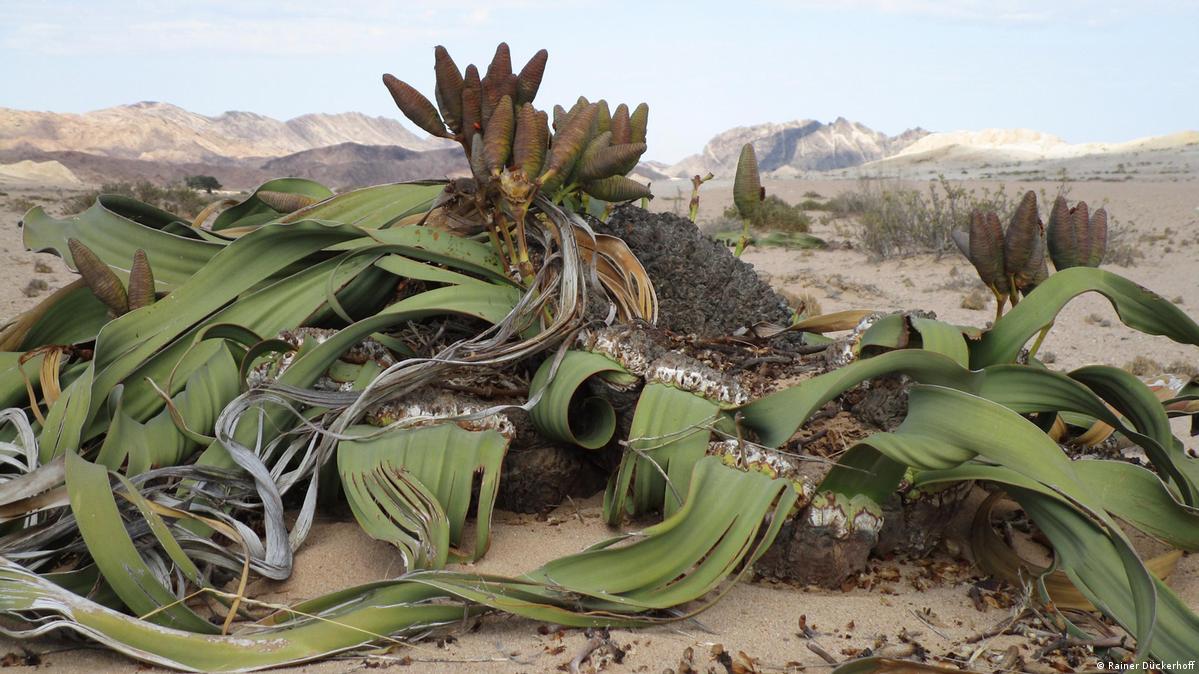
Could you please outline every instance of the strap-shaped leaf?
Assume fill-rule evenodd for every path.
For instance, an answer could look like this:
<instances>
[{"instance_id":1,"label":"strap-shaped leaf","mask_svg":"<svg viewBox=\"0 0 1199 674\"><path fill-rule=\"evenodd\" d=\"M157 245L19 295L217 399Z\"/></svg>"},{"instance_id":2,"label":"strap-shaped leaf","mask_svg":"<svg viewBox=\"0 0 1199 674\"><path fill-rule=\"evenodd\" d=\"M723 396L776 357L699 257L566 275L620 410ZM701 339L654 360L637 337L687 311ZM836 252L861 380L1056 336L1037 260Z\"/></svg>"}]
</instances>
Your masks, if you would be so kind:
<instances>
[{"instance_id":1,"label":"strap-shaped leaf","mask_svg":"<svg viewBox=\"0 0 1199 674\"><path fill-rule=\"evenodd\" d=\"M623 454L618 472L610 481L604 500L604 519L611 525L617 525L626 513L634 515L661 510L667 517L677 511L689 489L695 464L706 454L711 436L711 427L719 415L719 405L693 393L652 381L645 386L638 401L631 424L628 445Z\"/></svg>"},{"instance_id":2,"label":"strap-shaped leaf","mask_svg":"<svg viewBox=\"0 0 1199 674\"><path fill-rule=\"evenodd\" d=\"M909 415L894 433L878 433L863 442L899 462L923 470L949 469L966 461L975 453L1046 486L1055 495L1050 498L1039 495L1030 499L1014 493L1055 544L1069 545L1074 536L1086 535L1096 546L1112 552L1099 567L1090 561L1070 557L1074 552L1062 553L1076 564L1071 579L1099 608L1132 631L1138 637L1138 653L1164 657L1180 654L1174 650L1153 651L1158 596L1155 581L1143 566L1122 531L1109 516L1103 502L1076 473L1072 463L1038 427L999 404L949 388L917 385L909 393ZM1103 582L1116 604L1106 605L1102 593L1089 593L1087 587L1092 582ZM943 423L946 418L962 420L955 424ZM1062 520L1070 520L1070 527L1059 528ZM1199 630L1191 632L1191 641L1199 637ZM1112 595L1112 587L1126 588Z\"/></svg>"},{"instance_id":3,"label":"strap-shaped leaf","mask_svg":"<svg viewBox=\"0 0 1199 674\"><path fill-rule=\"evenodd\" d=\"M475 475L481 479L475 518L477 523L475 549L464 557L472 561L482 556L489 546L491 513L498 488L499 471L508 440L495 430L469 431L450 422L428 427L399 429L380 434L375 427L351 427L349 434L372 432L377 435L368 439L341 441L337 450L338 471L355 517L371 537L389 542L400 548L408 571L423 568L442 568L449 558L449 545L459 546L472 499Z\"/></svg>"},{"instance_id":4,"label":"strap-shaped leaf","mask_svg":"<svg viewBox=\"0 0 1199 674\"><path fill-rule=\"evenodd\" d=\"M66 482L72 510L89 551L107 582L127 606L138 615L152 614L148 619L158 624L203 634L212 634L218 631L216 627L193 612L164 587L139 554L128 534L113 496L107 470L71 453L66 460Z\"/></svg>"},{"instance_id":5,"label":"strap-shaped leaf","mask_svg":"<svg viewBox=\"0 0 1199 674\"><path fill-rule=\"evenodd\" d=\"M996 322L993 328L984 334L982 340L971 345L971 367L978 368L998 363L1013 362L1026 342L1044 328L1051 325L1059 312L1072 298L1087 292L1098 292L1109 299L1124 324L1149 335L1164 335L1175 341L1186 344L1199 345L1199 326L1175 305L1149 290L1127 279L1100 269L1075 267L1055 273L1015 307Z\"/></svg>"},{"instance_id":6,"label":"strap-shaped leaf","mask_svg":"<svg viewBox=\"0 0 1199 674\"><path fill-rule=\"evenodd\" d=\"M280 217L281 213L272 208L257 196L260 191L274 192L300 195L320 201L333 196L333 192L326 187L317 182L300 178L281 178L268 181L257 187L245 200L223 211L213 222L212 230L216 232L232 228L243 228L263 224Z\"/></svg>"},{"instance_id":7,"label":"strap-shaped leaf","mask_svg":"<svg viewBox=\"0 0 1199 674\"><path fill-rule=\"evenodd\" d=\"M263 669L315 659L380 640L380 636L416 634L491 609L570 626L629 626L654 624L686 618L712 605L722 594L721 585L740 577L771 544L797 497L786 481L724 467L717 458L708 457L697 463L686 505L668 520L637 533L610 539L576 555L566 556L516 579L439 571L416 572L399 579L350 588L298 605L256 631L228 636L197 634L150 624L118 613L60 587L6 559L0 557L0 612L10 616L25 615L34 610L63 616L62 626L83 633L135 658L184 670L221 671ZM646 611L696 603L683 615L663 617ZM697 494L722 494L721 499L699 498Z\"/></svg>"}]
</instances>

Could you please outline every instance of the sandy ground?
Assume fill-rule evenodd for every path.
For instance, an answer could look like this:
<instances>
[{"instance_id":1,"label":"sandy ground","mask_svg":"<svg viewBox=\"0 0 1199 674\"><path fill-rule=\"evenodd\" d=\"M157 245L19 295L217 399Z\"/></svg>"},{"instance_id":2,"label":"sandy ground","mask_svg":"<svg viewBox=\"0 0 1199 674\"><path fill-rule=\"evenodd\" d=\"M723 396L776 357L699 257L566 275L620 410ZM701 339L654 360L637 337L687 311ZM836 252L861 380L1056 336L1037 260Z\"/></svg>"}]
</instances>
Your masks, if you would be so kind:
<instances>
[{"instance_id":1,"label":"sandy ground","mask_svg":"<svg viewBox=\"0 0 1199 674\"><path fill-rule=\"evenodd\" d=\"M1038 647L1022 637L1004 637L972 644L965 640L1009 617L1008 609L977 610L966 594L977 574L952 554L962 551L969 512L962 512L950 543L928 562L875 561L870 577L883 580L871 588L828 591L762 583L742 583L696 621L640 631L615 630L612 638L627 651L622 663L601 663L605 672L661 672L678 664L689 647L698 671L724 671L710 653L717 644L736 658L740 651L760 671L820 670L827 666L797 633L801 615L818 633L817 643L839 660L881 643L897 644L904 629L933 654L962 662L976 653L974 668L990 672L989 659L1014 645L1026 657ZM801 252L752 248L745 257L780 288L813 293L825 311L853 308L933 308L943 320L983 326L993 316L993 306L975 311L959 307L974 274L968 263L955 256L920 256L874 263L854 249ZM1199 313L1198 191L1194 182L1076 183L1071 196L1109 204L1108 209L1142 235L1145 259L1134 268L1112 268L1176 301L1194 315ZM407 665L402 672L564 672L588 639L581 631L548 629L522 619L492 615L447 639L426 641L368 658L361 655L305 667L310 671L332 672ZM395 576L400 558L387 546L366 538L352 521L321 521L297 556L294 576L284 583L259 586L265 600L291 602L355 584ZM472 570L513 575L556 557L579 550L611 534L600 522L600 501L594 497L541 517L497 513L491 552ZM1103 297L1088 296L1068 306L1043 348L1057 355L1056 367L1067 368L1095 362L1122 365L1140 353L1165 363L1178 359L1195 363L1195 351L1160 338L1139 337L1122 327ZM73 278L55 257L24 252L12 203L35 194L11 188L0 200L0 315L10 317L38 301L22 293L31 279L47 282L41 296ZM72 642L45 639L23 645L0 639L0 655L26 648L40 656L41 667L59 671L127 671L135 666L120 657ZM853 181L796 181L768 183L768 189L793 202L811 190L827 197L854 186ZM1187 604L1199 610L1199 556L1185 558L1171 582ZM703 192L701 220L715 215L731 201L728 186L710 185ZM817 225L815 233L833 240L849 239L847 222ZM34 271L38 260L48 263L49 272ZM1027 189L1025 184L1009 183L1009 191ZM1055 186L1037 183L1031 189Z\"/></svg>"}]
</instances>

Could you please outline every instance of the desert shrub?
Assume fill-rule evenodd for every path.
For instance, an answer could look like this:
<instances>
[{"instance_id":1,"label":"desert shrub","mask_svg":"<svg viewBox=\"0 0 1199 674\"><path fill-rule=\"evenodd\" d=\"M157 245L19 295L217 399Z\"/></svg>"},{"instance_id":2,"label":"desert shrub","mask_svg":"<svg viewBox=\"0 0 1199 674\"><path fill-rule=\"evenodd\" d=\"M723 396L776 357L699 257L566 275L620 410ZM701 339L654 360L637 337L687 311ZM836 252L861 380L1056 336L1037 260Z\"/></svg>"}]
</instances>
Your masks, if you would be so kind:
<instances>
[{"instance_id":1,"label":"desert shrub","mask_svg":"<svg viewBox=\"0 0 1199 674\"><path fill-rule=\"evenodd\" d=\"M827 242L820 238L805 232L786 232L776 230L759 234L752 234L747 241L749 246L781 248L791 250L803 250L820 249L827 246ZM736 246L741 236L740 222L735 220L723 218L707 222L701 231L710 236L717 241L728 246Z\"/></svg>"},{"instance_id":2,"label":"desert shrub","mask_svg":"<svg viewBox=\"0 0 1199 674\"><path fill-rule=\"evenodd\" d=\"M1177 359L1167 364L1143 355L1139 355L1122 366L1125 370L1139 377L1153 377L1167 373L1190 378L1199 377L1199 367L1185 360Z\"/></svg>"},{"instance_id":3,"label":"desert shrub","mask_svg":"<svg viewBox=\"0 0 1199 674\"><path fill-rule=\"evenodd\" d=\"M64 202L64 206L67 211L73 213L82 211L91 206L99 195L117 195L131 197L183 217L190 218L199 213L209 202L209 198L193 189L183 185L160 186L145 180L134 183L120 182L103 184L99 190L79 195Z\"/></svg>"},{"instance_id":4,"label":"desert shrub","mask_svg":"<svg viewBox=\"0 0 1199 674\"><path fill-rule=\"evenodd\" d=\"M824 312L818 299L814 294L807 290L793 291L786 289L782 289L777 292L785 299L797 318L803 318L820 315Z\"/></svg>"},{"instance_id":5,"label":"desert shrub","mask_svg":"<svg viewBox=\"0 0 1199 674\"><path fill-rule=\"evenodd\" d=\"M942 177L923 190L903 185L896 181L873 178L863 178L856 189L842 193L829 201L829 209L842 216L854 216L858 221L857 239L862 248L873 257L880 258L918 253L942 254L955 249L950 235L953 230L966 228L970 211L976 209L995 210L1003 220L1013 212L1016 204L1001 186L995 189L966 188Z\"/></svg>"},{"instance_id":6,"label":"desert shrub","mask_svg":"<svg viewBox=\"0 0 1199 674\"><path fill-rule=\"evenodd\" d=\"M868 192L864 189L846 191L831 197L826 203L827 210L839 217L848 217L858 215L865 212L869 205ZM864 179L860 185L869 185Z\"/></svg>"},{"instance_id":7,"label":"desert shrub","mask_svg":"<svg viewBox=\"0 0 1199 674\"><path fill-rule=\"evenodd\" d=\"M218 190L223 186L215 177L207 175L193 175L185 177L184 184L189 188L199 190L203 190L210 195L213 190Z\"/></svg>"},{"instance_id":8,"label":"desert shrub","mask_svg":"<svg viewBox=\"0 0 1199 674\"><path fill-rule=\"evenodd\" d=\"M759 205L750 223L751 227L757 229L788 232L808 232L811 225L811 219L800 205L792 205L775 195L770 195ZM730 206L723 214L724 219L739 222L738 212L735 206Z\"/></svg>"},{"instance_id":9,"label":"desert shrub","mask_svg":"<svg viewBox=\"0 0 1199 674\"><path fill-rule=\"evenodd\" d=\"M1109 214L1107 246L1104 255L1103 263L1127 267L1135 266L1145 255L1139 246L1131 227Z\"/></svg>"}]
</instances>

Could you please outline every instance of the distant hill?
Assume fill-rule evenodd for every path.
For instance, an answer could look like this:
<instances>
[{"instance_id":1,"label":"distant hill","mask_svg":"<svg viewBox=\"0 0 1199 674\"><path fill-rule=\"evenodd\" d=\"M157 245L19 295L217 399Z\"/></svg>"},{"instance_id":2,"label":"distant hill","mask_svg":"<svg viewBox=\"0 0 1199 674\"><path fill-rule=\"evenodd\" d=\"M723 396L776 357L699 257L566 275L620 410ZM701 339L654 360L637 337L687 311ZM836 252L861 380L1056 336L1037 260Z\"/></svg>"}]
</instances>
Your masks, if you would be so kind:
<instances>
[{"instance_id":1,"label":"distant hill","mask_svg":"<svg viewBox=\"0 0 1199 674\"><path fill-rule=\"evenodd\" d=\"M976 131L959 131L930 134L909 145L901 151L880 161L878 165L898 165L936 158L941 159L966 158L996 161L1021 161L1058 160L1107 155L1112 156L1147 152L1170 151L1199 146L1199 132L1190 131L1117 143L1086 143L1072 144L1054 135L1026 129L985 129Z\"/></svg>"},{"instance_id":2,"label":"distant hill","mask_svg":"<svg viewBox=\"0 0 1199 674\"><path fill-rule=\"evenodd\" d=\"M290 175L313 178L337 188L419 178L436 178L464 170L466 165L455 142L414 134L394 119L364 115L360 113L310 114L283 121L254 113L235 111L207 117L167 103L145 102L78 114L29 111L0 108L0 163L51 162L61 166L63 175L70 175L87 184L145 179L161 183L177 182L190 175L213 175L228 188L248 188L275 176ZM24 164L22 174L31 172Z\"/></svg>"},{"instance_id":3,"label":"distant hill","mask_svg":"<svg viewBox=\"0 0 1199 674\"><path fill-rule=\"evenodd\" d=\"M893 155L861 166L859 170L868 173L892 173L911 178L933 177L942 174L985 178L1007 176L1053 178L1062 174L1082 179L1129 179L1135 175L1140 178L1174 178L1194 175L1199 169L1199 131L1189 131L1116 143L1069 143L1056 136L1026 129L986 129L975 131L959 131L930 134Z\"/></svg>"},{"instance_id":4,"label":"distant hill","mask_svg":"<svg viewBox=\"0 0 1199 674\"><path fill-rule=\"evenodd\" d=\"M260 166L265 174L273 176L290 176L308 178L333 187L369 185L409 180L441 178L470 174L462 149L457 147L419 152L395 146L364 145L355 143L343 143L337 145L304 151L267 161Z\"/></svg>"},{"instance_id":5,"label":"distant hill","mask_svg":"<svg viewBox=\"0 0 1199 674\"><path fill-rule=\"evenodd\" d=\"M354 113L310 114L283 121L255 113L234 111L207 117L167 103L144 102L77 114L0 109L0 165L0 182L11 184L41 181L66 186L98 185L105 182L147 180L162 183L178 182L190 175L213 175L229 189L247 189L273 177L288 175L311 178L338 188L422 178L437 178L465 174L468 168L459 148L452 141L415 134L395 119ZM1071 144L1056 136L1026 129L991 129L934 133L916 127L893 137L842 117L829 123L801 120L733 128L714 136L700 152L671 165L649 161L640 163L631 175L639 181L658 184L712 171L718 178L731 179L743 143L753 143L763 175L780 179L814 172L893 172L911 177L947 174L989 177L1008 175L1055 175L1063 171L1071 175L1190 174L1199 170L1199 132L1191 131L1121 143Z\"/></svg>"},{"instance_id":6,"label":"distant hill","mask_svg":"<svg viewBox=\"0 0 1199 674\"><path fill-rule=\"evenodd\" d=\"M0 185L62 186L69 187L77 187L83 184L68 168L56 161L41 161L21 160L11 163L0 163Z\"/></svg>"},{"instance_id":7,"label":"distant hill","mask_svg":"<svg viewBox=\"0 0 1199 674\"><path fill-rule=\"evenodd\" d=\"M457 148L417 151L394 146L381 146L344 143L338 145L308 150L276 158L216 159L211 161L175 162L111 157L80 152L44 152L23 148L0 150L0 165L28 164L34 162L55 164L82 183L96 185L108 182L133 182L145 180L161 184L176 183L191 175L213 175L227 188L236 189L250 188L275 177L288 176L310 178L334 188L341 188L417 179L452 177L469 171L461 150ZM0 182L5 176L0 171Z\"/></svg>"},{"instance_id":8,"label":"distant hill","mask_svg":"<svg viewBox=\"0 0 1199 674\"><path fill-rule=\"evenodd\" d=\"M890 136L842 118L827 124L812 120L799 120L779 124L771 123L731 129L711 138L700 154L689 157L663 170L668 175L684 178L710 171L720 177L728 178L733 175L741 148L746 142L753 143L762 173L779 177L789 176L808 171L822 171L851 167L893 155L929 133L921 129L911 129L897 136Z\"/></svg>"},{"instance_id":9,"label":"distant hill","mask_svg":"<svg viewBox=\"0 0 1199 674\"><path fill-rule=\"evenodd\" d=\"M230 111L214 117L204 116L167 103L143 102L80 114L28 111L0 108L0 150L22 147L48 152L73 151L118 158L174 162L191 162L233 158L276 157L316 148L348 142L370 145L394 145L411 150L427 150L448 147L448 140L418 137L393 119L367 116L360 113L311 114L284 121L251 112Z\"/></svg>"}]
</instances>

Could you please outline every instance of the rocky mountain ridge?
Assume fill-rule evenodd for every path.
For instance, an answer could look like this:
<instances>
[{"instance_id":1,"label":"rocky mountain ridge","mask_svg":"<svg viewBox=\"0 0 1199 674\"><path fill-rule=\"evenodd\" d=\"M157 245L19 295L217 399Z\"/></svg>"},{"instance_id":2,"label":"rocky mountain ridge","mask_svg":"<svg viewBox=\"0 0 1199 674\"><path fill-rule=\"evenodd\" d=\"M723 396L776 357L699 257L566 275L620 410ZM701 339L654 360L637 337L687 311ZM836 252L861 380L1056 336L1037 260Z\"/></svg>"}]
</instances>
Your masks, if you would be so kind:
<instances>
[{"instance_id":1,"label":"rocky mountain ridge","mask_svg":"<svg viewBox=\"0 0 1199 674\"><path fill-rule=\"evenodd\" d=\"M44 152L75 151L116 158L172 162L210 161L216 159L271 158L348 142L366 145L392 145L419 151L449 147L448 141L415 135L393 118L367 116L361 113L309 114L283 121L252 112L231 111L215 116L204 116L167 103L141 102L79 114L30 111L0 108L0 150L26 149Z\"/></svg>"},{"instance_id":2,"label":"rocky mountain ridge","mask_svg":"<svg viewBox=\"0 0 1199 674\"><path fill-rule=\"evenodd\" d=\"M687 158L665 169L663 173L682 178L711 171L719 177L732 177L741 148L746 143L753 143L762 173L776 177L787 177L809 171L824 171L851 167L894 155L929 133L919 128L908 130L896 136L890 136L839 116L830 124L808 119L781 123L769 123L731 129L717 135L708 142L701 153Z\"/></svg>"}]
</instances>

